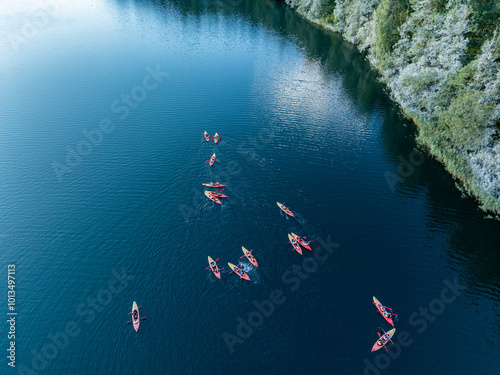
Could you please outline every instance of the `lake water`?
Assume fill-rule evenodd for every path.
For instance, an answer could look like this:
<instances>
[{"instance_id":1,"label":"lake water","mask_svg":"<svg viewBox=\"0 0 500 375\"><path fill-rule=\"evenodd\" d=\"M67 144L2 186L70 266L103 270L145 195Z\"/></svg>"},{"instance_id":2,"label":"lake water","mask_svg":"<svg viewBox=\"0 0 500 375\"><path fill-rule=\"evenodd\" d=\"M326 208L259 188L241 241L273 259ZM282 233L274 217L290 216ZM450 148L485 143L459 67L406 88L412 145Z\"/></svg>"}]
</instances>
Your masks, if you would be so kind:
<instances>
[{"instance_id":1,"label":"lake water","mask_svg":"<svg viewBox=\"0 0 500 375\"><path fill-rule=\"evenodd\" d=\"M2 324L2 374L307 374L500 374L500 223L487 219L473 200L463 197L446 171L414 143L415 128L402 117L360 52L337 36L308 23L283 4L272 1L92 1L47 0L40 2L19 1L0 5L2 40L0 47L0 264L5 276L2 310L7 321L7 266L16 264L15 369L8 366L8 323ZM390 328L372 304L372 295L399 314L393 350L370 353L379 327ZM244 261L251 283L228 274L227 262L240 262L241 246L253 249L260 266L257 270ZM201 183L219 180L227 185L222 206L212 204L204 195ZM293 251L286 235L291 232L306 236L314 248L301 256ZM134 299L146 317L137 334L127 322ZM206 268L209 254L225 269L219 281ZM219 144L202 140L204 131L223 135ZM283 201L297 217L286 217L275 204ZM215 152L219 162L210 168L206 160Z\"/></svg>"}]
</instances>

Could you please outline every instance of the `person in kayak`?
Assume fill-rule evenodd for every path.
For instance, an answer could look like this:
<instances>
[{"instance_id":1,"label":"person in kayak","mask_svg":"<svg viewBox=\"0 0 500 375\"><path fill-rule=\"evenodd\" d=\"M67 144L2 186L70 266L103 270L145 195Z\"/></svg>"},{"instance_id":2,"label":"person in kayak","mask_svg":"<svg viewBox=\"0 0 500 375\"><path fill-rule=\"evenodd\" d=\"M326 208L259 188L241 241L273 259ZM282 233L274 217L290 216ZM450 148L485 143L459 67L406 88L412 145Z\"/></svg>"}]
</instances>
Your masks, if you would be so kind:
<instances>
[{"instance_id":1,"label":"person in kayak","mask_svg":"<svg viewBox=\"0 0 500 375\"><path fill-rule=\"evenodd\" d=\"M389 339L389 335L387 334L386 334L382 336L381 337L377 342L379 346L383 346L387 343Z\"/></svg>"},{"instance_id":2,"label":"person in kayak","mask_svg":"<svg viewBox=\"0 0 500 375\"><path fill-rule=\"evenodd\" d=\"M381 305L379 305L379 307L385 317L389 318L393 318L397 320L398 315L393 313L392 314L392 309L389 308Z\"/></svg>"},{"instance_id":3,"label":"person in kayak","mask_svg":"<svg viewBox=\"0 0 500 375\"><path fill-rule=\"evenodd\" d=\"M138 321L138 315L137 310L134 310L133 316L134 322L135 323L139 322Z\"/></svg>"}]
</instances>

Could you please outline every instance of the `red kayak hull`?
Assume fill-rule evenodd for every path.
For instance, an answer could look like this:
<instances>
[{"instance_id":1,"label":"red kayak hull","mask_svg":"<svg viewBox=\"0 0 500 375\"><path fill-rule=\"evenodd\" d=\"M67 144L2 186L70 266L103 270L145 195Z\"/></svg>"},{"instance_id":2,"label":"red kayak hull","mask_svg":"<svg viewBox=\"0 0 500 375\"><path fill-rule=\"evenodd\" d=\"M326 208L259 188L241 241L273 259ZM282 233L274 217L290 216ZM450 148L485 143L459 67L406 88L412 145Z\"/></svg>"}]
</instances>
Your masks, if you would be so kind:
<instances>
[{"instance_id":1,"label":"red kayak hull","mask_svg":"<svg viewBox=\"0 0 500 375\"><path fill-rule=\"evenodd\" d=\"M212 201L217 204L221 204L221 202L217 197L212 194L212 192L206 191L204 192L207 197Z\"/></svg>"},{"instance_id":2,"label":"red kayak hull","mask_svg":"<svg viewBox=\"0 0 500 375\"><path fill-rule=\"evenodd\" d=\"M393 336L396 330L394 327L393 329L385 333L384 334L383 336L387 335L388 336L388 340L382 343L381 341L382 337L377 340L373 346L371 351L373 352L381 349L385 346L387 345L387 344Z\"/></svg>"},{"instance_id":3,"label":"red kayak hull","mask_svg":"<svg viewBox=\"0 0 500 375\"><path fill-rule=\"evenodd\" d=\"M221 193L214 192L213 194L212 192L212 195L218 198L227 198L227 196Z\"/></svg>"},{"instance_id":4,"label":"red kayak hull","mask_svg":"<svg viewBox=\"0 0 500 375\"><path fill-rule=\"evenodd\" d=\"M240 279L245 279L243 280L251 281L248 275L242 270L238 267L231 263L228 263L229 266L234 273L240 277ZM236 271L241 271L241 274L240 274Z\"/></svg>"},{"instance_id":5,"label":"red kayak hull","mask_svg":"<svg viewBox=\"0 0 500 375\"><path fill-rule=\"evenodd\" d=\"M132 319L133 326L136 332L138 332L140 325L140 316L139 309L135 301L133 302L132 311ZM137 311L137 321L134 320L134 312Z\"/></svg>"},{"instance_id":6,"label":"red kayak hull","mask_svg":"<svg viewBox=\"0 0 500 375\"><path fill-rule=\"evenodd\" d=\"M306 249L310 251L312 251L311 247L300 237L297 235L293 233L291 233L292 237L294 237L301 246L302 246Z\"/></svg>"},{"instance_id":7,"label":"red kayak hull","mask_svg":"<svg viewBox=\"0 0 500 375\"><path fill-rule=\"evenodd\" d=\"M390 325L394 327L394 323L391 317L386 317L384 314L382 309L383 305L374 297L373 298L373 302L379 312Z\"/></svg>"},{"instance_id":8,"label":"red kayak hull","mask_svg":"<svg viewBox=\"0 0 500 375\"><path fill-rule=\"evenodd\" d=\"M258 267L258 264L256 260L253 256L250 251L249 251L244 247L242 245L242 248L243 252L246 257L250 262L251 263L256 267Z\"/></svg>"},{"instance_id":9,"label":"red kayak hull","mask_svg":"<svg viewBox=\"0 0 500 375\"><path fill-rule=\"evenodd\" d=\"M210 269L211 269L215 276L219 279L221 279L221 275L220 270L216 264L216 262L209 256L208 255L208 260ZM212 263L215 264L215 267L212 267Z\"/></svg>"},{"instance_id":10,"label":"red kayak hull","mask_svg":"<svg viewBox=\"0 0 500 375\"><path fill-rule=\"evenodd\" d=\"M303 255L302 252L302 250L299 245L298 242L294 241L294 238L290 235L292 234L288 234L288 236L289 240L292 245L294 250L301 255Z\"/></svg>"},{"instance_id":11,"label":"red kayak hull","mask_svg":"<svg viewBox=\"0 0 500 375\"><path fill-rule=\"evenodd\" d=\"M210 183L202 183L203 186L213 188L223 188L227 186L225 185Z\"/></svg>"},{"instance_id":12,"label":"red kayak hull","mask_svg":"<svg viewBox=\"0 0 500 375\"><path fill-rule=\"evenodd\" d=\"M290 211L292 210L290 210L282 204L278 202L277 203L277 204L281 210L287 214L288 215L292 217L294 217L294 214Z\"/></svg>"}]
</instances>

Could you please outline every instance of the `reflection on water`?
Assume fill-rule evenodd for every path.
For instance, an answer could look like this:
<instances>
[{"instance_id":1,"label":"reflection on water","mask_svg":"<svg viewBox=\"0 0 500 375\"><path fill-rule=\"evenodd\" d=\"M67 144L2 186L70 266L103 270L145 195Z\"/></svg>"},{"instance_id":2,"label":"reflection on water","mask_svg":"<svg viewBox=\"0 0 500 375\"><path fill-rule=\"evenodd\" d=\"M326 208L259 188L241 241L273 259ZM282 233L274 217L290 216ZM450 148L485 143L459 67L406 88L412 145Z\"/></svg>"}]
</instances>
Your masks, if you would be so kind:
<instances>
[{"instance_id":1,"label":"reflection on water","mask_svg":"<svg viewBox=\"0 0 500 375\"><path fill-rule=\"evenodd\" d=\"M0 63L2 112L0 116L0 206L4 262L18 262L24 322L19 328L19 357L26 366L43 347L49 333L59 331L69 319L78 321L83 331L47 366L46 373L60 374L101 373L230 373L235 368L244 373L362 373L381 321L370 302L374 294L401 314L398 330L410 332L415 341L386 373L408 374L437 373L490 373L496 371L499 325L498 223L485 220L470 200L461 198L452 180L433 159L417 157L413 126L401 118L361 53L336 36L308 23L283 4L273 1L109 1L66 2L48 26L16 52L7 49ZM291 250L286 234L292 232L309 237L318 251L323 238L341 244L329 258L294 291L282 278L315 254L307 251L301 256ZM64 162L68 146L74 147L107 115L117 127L60 182L50 166L54 161ZM238 318L245 319L274 290L282 290L286 299L231 355L221 334L237 330ZM408 317L440 295L444 280L458 278L468 289L420 335ZM124 267L135 280L96 313L96 319L86 323L76 309L105 289L112 270ZM142 84L147 66L158 66L169 76L122 120L111 108L113 102ZM255 249L260 268L245 267L253 281L249 284L225 273L220 281L205 272L207 255L220 259L219 264L238 263L242 245ZM125 322L133 299L145 306L148 319L137 336ZM227 184L222 207L206 201L201 183L219 180ZM16 8L6 30L18 32L26 13ZM469 340L475 334L475 347L483 356L480 364L460 342ZM204 130L224 136L221 144L206 143L200 135ZM275 202L285 202L296 214L296 220L282 215ZM221 162L209 168L205 160L215 151ZM40 326L39 316L54 317Z\"/></svg>"}]
</instances>

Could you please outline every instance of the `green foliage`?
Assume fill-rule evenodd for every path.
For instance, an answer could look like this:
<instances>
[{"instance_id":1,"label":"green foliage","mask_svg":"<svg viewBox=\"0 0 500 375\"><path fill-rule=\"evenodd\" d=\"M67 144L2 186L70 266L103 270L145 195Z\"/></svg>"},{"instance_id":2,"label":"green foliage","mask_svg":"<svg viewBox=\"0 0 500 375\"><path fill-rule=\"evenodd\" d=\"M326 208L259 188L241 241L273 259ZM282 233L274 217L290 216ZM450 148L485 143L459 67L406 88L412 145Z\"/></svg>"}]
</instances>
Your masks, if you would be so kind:
<instances>
[{"instance_id":1,"label":"green foliage","mask_svg":"<svg viewBox=\"0 0 500 375\"><path fill-rule=\"evenodd\" d=\"M479 199L485 209L500 215L500 162L500 57L500 0L284 0L290 3L301 4L317 11L321 19L320 23L337 32L367 54L368 59L381 74L381 78L388 86L394 98L401 106L406 115L413 119L419 129L418 142L429 150L462 185L465 191Z\"/></svg>"},{"instance_id":2,"label":"green foliage","mask_svg":"<svg viewBox=\"0 0 500 375\"><path fill-rule=\"evenodd\" d=\"M387 68L388 64L388 58L391 48L396 44L400 37L399 28L406 20L408 16L407 11L408 9L407 2L403 0L382 0L375 12L374 18L376 27L374 31L375 33L374 43L372 47L372 51L374 59L379 62L379 69L383 70Z\"/></svg>"},{"instance_id":3,"label":"green foliage","mask_svg":"<svg viewBox=\"0 0 500 375\"><path fill-rule=\"evenodd\" d=\"M484 41L491 38L495 29L499 26L500 14L500 0L469 0L469 4L472 9L471 19L470 20L471 28L467 36L470 42L468 48L468 58L473 59L475 55L477 55Z\"/></svg>"},{"instance_id":4,"label":"green foliage","mask_svg":"<svg viewBox=\"0 0 500 375\"><path fill-rule=\"evenodd\" d=\"M336 0L326 0L322 2L320 11L324 22L331 24L335 24L335 21L334 12L336 4Z\"/></svg>"},{"instance_id":5,"label":"green foliage","mask_svg":"<svg viewBox=\"0 0 500 375\"><path fill-rule=\"evenodd\" d=\"M442 111L438 117L438 130L448 137L452 146L461 151L469 152L478 148L483 142L485 137L486 125L491 117L494 108L492 104L488 103L481 103L482 93L481 93L468 88L461 91L451 103L447 111Z\"/></svg>"}]
</instances>

